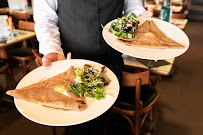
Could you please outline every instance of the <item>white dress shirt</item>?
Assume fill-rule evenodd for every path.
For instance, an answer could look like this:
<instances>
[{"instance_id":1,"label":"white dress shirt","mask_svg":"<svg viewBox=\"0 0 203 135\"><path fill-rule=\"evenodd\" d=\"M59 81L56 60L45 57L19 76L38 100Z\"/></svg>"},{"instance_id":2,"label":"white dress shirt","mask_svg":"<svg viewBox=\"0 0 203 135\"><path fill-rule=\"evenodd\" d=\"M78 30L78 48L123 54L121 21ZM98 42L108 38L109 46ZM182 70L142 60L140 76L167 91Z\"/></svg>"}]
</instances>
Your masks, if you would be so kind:
<instances>
[{"instance_id":1,"label":"white dress shirt","mask_svg":"<svg viewBox=\"0 0 203 135\"><path fill-rule=\"evenodd\" d=\"M57 27L58 21L58 17L56 12L58 7L58 3L57 0L34 0L34 13L35 29L36 35L39 42L39 52L45 55L49 53L55 53L62 54L63 56L63 51L61 47L60 36L60 34L58 26ZM124 8L125 14L132 13L132 12L136 14L137 16L143 13L145 10L141 1L142 0L124 0Z\"/></svg>"}]
</instances>

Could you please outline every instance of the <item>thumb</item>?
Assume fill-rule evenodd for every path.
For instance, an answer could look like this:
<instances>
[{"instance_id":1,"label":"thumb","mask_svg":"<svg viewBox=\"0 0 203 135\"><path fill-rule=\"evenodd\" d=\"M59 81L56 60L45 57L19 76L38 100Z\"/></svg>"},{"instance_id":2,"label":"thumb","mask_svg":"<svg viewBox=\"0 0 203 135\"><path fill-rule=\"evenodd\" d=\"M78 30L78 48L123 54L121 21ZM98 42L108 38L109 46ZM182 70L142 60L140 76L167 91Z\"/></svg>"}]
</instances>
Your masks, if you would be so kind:
<instances>
[{"instance_id":1,"label":"thumb","mask_svg":"<svg viewBox=\"0 0 203 135\"><path fill-rule=\"evenodd\" d=\"M46 67L47 67L51 65L51 59L47 58L48 57L44 57L42 58L43 66Z\"/></svg>"},{"instance_id":2,"label":"thumb","mask_svg":"<svg viewBox=\"0 0 203 135\"><path fill-rule=\"evenodd\" d=\"M67 60L70 60L71 59L71 55L72 55L70 51L67 55Z\"/></svg>"}]
</instances>

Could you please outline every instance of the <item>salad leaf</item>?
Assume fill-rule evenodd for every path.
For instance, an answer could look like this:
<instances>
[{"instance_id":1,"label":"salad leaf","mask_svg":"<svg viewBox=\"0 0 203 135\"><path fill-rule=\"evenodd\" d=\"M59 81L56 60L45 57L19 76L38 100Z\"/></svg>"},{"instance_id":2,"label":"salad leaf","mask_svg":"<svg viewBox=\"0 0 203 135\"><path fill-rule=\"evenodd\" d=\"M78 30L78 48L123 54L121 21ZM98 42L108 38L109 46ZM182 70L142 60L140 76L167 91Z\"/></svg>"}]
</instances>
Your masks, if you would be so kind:
<instances>
[{"instance_id":1,"label":"salad leaf","mask_svg":"<svg viewBox=\"0 0 203 135\"><path fill-rule=\"evenodd\" d=\"M121 18L117 18L117 21L112 22L111 26L109 30L112 33L119 37L124 38L132 38L134 35L134 31L138 28L139 20L138 20L136 15L133 13L131 13Z\"/></svg>"},{"instance_id":2,"label":"salad leaf","mask_svg":"<svg viewBox=\"0 0 203 135\"><path fill-rule=\"evenodd\" d=\"M95 98L98 100L105 98L104 87L105 86L109 84L111 80L106 76L106 72L105 67L106 66L102 67L101 71L98 70L91 66L92 65L87 64L83 66L85 67L83 68L81 68L77 67L74 71L76 75L75 82L71 84L67 91L71 91L75 93L77 95L81 97L87 96Z\"/></svg>"}]
</instances>

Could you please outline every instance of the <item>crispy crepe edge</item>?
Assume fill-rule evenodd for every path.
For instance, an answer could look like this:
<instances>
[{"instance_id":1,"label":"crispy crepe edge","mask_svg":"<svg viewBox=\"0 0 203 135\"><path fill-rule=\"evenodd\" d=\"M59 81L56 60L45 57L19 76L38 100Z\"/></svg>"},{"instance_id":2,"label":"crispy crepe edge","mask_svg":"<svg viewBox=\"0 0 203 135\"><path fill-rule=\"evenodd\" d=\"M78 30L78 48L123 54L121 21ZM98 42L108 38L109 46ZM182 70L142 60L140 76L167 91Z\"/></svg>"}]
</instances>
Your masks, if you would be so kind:
<instances>
[{"instance_id":1,"label":"crispy crepe edge","mask_svg":"<svg viewBox=\"0 0 203 135\"><path fill-rule=\"evenodd\" d=\"M148 38L149 35L147 35L141 34L141 35L140 34L138 38L137 36L137 40L132 41L128 42L122 40L116 39L120 41L118 42L121 42L129 46L133 46L145 48L156 49L175 49L173 48L178 49L176 48L181 49L182 49L182 46L178 45L180 44L176 44L170 45L172 44L164 41L159 40L156 36L155 38L156 42L153 43L152 40L149 39L149 41L143 40L139 40L139 38L140 36L144 36L144 37Z\"/></svg>"},{"instance_id":2,"label":"crispy crepe edge","mask_svg":"<svg viewBox=\"0 0 203 135\"><path fill-rule=\"evenodd\" d=\"M54 88L62 83L70 84L71 83L74 81L75 75L74 70L73 72L74 67L72 66L66 71L60 74L46 80L38 82L22 88L20 89L10 90L6 92L6 94L14 97L20 99L30 102L31 102L58 109L71 110L75 110L79 111L83 110L87 108L87 105L84 98L78 98L77 100L75 95L74 99L73 99L59 92L54 90ZM53 84L50 84L50 82L53 82ZM67 78L68 76L68 80ZM39 95L40 93L40 97Z\"/></svg>"},{"instance_id":3,"label":"crispy crepe edge","mask_svg":"<svg viewBox=\"0 0 203 135\"><path fill-rule=\"evenodd\" d=\"M135 32L135 36L131 39L119 38L117 39L118 41L123 43L129 46L135 46L144 48L157 49L182 49L186 47L176 42L162 32L157 26L152 19L151 21L146 20ZM147 31L150 32L148 31L152 32L157 38L155 39L158 40L160 44L156 45L150 44L146 44L149 42L143 41L139 41L139 37L141 36L145 36L145 35ZM165 39L163 40L162 41L162 36ZM138 29L142 28L141 29L141 30ZM153 41L154 40L150 41L153 42ZM148 28L143 28L146 27ZM135 42L137 41L138 43Z\"/></svg>"}]
</instances>

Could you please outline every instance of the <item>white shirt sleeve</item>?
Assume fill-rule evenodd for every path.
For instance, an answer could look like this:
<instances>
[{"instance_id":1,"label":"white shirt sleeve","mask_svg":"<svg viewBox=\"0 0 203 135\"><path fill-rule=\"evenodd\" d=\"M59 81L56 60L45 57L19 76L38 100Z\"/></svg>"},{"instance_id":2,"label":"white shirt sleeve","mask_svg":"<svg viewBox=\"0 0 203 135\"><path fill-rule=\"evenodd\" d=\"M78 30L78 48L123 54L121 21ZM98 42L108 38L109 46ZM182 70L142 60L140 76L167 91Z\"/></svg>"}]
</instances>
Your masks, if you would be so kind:
<instances>
[{"instance_id":1,"label":"white shirt sleeve","mask_svg":"<svg viewBox=\"0 0 203 135\"><path fill-rule=\"evenodd\" d=\"M61 47L60 34L58 26L57 27L58 21L58 17L56 12L58 8L58 4L57 0L34 0L34 13L35 29L36 35L39 42L39 52L45 55L49 53L55 53L62 54L63 56L63 51ZM124 3L124 8L125 14L134 13L138 16L138 15L142 14L145 10L141 1L142 0L125 0Z\"/></svg>"},{"instance_id":2,"label":"white shirt sleeve","mask_svg":"<svg viewBox=\"0 0 203 135\"><path fill-rule=\"evenodd\" d=\"M56 12L57 10L57 4L56 0L34 0L34 13L35 29L36 35L39 42L39 52L45 55L49 53L55 53L62 54L63 56L63 51L61 47L60 34L58 26L57 27L58 21L58 17Z\"/></svg>"},{"instance_id":3,"label":"white shirt sleeve","mask_svg":"<svg viewBox=\"0 0 203 135\"><path fill-rule=\"evenodd\" d=\"M138 16L144 12L145 11L146 11L144 7L143 6L142 0L125 0L124 3L124 8L125 14L134 13Z\"/></svg>"}]
</instances>

